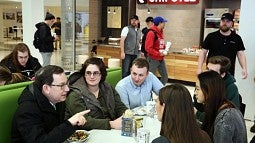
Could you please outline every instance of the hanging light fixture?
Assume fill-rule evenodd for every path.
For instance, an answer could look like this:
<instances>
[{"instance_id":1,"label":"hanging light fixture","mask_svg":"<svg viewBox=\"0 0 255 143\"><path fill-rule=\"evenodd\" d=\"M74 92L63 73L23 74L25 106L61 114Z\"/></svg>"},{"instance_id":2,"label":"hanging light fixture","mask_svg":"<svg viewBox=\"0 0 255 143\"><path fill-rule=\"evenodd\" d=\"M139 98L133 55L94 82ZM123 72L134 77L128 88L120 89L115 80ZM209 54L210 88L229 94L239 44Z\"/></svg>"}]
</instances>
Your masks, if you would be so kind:
<instances>
[{"instance_id":1,"label":"hanging light fixture","mask_svg":"<svg viewBox=\"0 0 255 143\"><path fill-rule=\"evenodd\" d=\"M108 14L112 13L111 12L109 7L108 10Z\"/></svg>"},{"instance_id":2,"label":"hanging light fixture","mask_svg":"<svg viewBox=\"0 0 255 143\"><path fill-rule=\"evenodd\" d=\"M116 14L115 7L114 8L113 14Z\"/></svg>"},{"instance_id":3,"label":"hanging light fixture","mask_svg":"<svg viewBox=\"0 0 255 143\"><path fill-rule=\"evenodd\" d=\"M147 12L149 15L150 13L150 9L148 7Z\"/></svg>"}]
</instances>

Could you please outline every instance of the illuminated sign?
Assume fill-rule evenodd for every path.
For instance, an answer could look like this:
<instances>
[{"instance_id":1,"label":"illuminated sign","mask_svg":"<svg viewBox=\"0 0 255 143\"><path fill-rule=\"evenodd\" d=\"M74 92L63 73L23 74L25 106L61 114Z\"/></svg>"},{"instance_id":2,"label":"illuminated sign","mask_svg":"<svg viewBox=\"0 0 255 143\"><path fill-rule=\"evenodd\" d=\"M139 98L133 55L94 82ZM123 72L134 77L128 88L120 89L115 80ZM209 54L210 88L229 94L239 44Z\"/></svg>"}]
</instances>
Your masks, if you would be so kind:
<instances>
[{"instance_id":1,"label":"illuminated sign","mask_svg":"<svg viewBox=\"0 0 255 143\"><path fill-rule=\"evenodd\" d=\"M174 4L172 5L176 4L174 5L189 4L198 4L199 2L199 0L137 0L137 3L140 4Z\"/></svg>"}]
</instances>

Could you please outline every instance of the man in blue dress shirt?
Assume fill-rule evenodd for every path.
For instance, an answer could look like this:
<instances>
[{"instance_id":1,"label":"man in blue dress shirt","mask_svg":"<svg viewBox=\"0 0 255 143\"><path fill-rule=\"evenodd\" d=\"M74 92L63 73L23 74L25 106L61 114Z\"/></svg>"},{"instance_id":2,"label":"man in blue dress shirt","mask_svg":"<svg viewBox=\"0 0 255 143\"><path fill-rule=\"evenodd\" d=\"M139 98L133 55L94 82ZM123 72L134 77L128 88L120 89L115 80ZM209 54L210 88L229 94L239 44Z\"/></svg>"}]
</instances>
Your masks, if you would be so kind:
<instances>
[{"instance_id":1,"label":"man in blue dress shirt","mask_svg":"<svg viewBox=\"0 0 255 143\"><path fill-rule=\"evenodd\" d=\"M156 94L158 95L159 91L163 86L163 85L160 81L153 73L149 72L149 64L146 59L140 58L138 58L133 61L132 66L130 70L131 74L118 82L115 88L116 90L119 94L121 98L121 100L128 108L132 109L136 107L143 106L145 106L146 102L152 100L152 91Z\"/></svg>"}]
</instances>

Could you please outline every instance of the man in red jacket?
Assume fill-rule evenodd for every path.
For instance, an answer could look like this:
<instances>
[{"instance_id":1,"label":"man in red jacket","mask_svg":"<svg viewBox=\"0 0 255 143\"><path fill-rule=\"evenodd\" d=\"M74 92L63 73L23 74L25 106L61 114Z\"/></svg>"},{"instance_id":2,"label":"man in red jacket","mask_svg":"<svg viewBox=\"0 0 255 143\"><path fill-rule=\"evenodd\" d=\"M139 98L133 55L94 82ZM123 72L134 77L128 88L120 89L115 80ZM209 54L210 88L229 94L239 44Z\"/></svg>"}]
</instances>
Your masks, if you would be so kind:
<instances>
[{"instance_id":1,"label":"man in red jacket","mask_svg":"<svg viewBox=\"0 0 255 143\"><path fill-rule=\"evenodd\" d=\"M149 63L149 71L155 74L157 68L161 76L160 82L161 81L164 85L166 84L168 80L168 76L165 62L164 57L167 53L165 50L164 38L163 34L163 30L165 26L165 22L167 22L167 20L162 17L155 17L153 20L154 24L155 25L150 28L151 29L147 34L145 44L145 49L147 52L148 59L147 57L147 59Z\"/></svg>"}]
</instances>

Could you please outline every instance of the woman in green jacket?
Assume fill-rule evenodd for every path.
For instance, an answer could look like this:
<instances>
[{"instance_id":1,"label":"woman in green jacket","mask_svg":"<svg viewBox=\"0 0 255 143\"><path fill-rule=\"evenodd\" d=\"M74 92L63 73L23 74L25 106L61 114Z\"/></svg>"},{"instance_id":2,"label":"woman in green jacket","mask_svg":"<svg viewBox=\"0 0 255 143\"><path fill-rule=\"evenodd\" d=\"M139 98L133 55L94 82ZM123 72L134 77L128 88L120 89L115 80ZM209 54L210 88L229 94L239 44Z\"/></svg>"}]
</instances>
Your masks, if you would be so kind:
<instances>
[{"instance_id":1,"label":"woman in green jacket","mask_svg":"<svg viewBox=\"0 0 255 143\"><path fill-rule=\"evenodd\" d=\"M86 109L90 109L92 111L88 114L84 115L87 121L85 125L81 128L86 130L97 129L121 129L121 121L122 115L125 111L128 108L121 102L120 97L111 85L105 82L105 77L106 79L107 73L106 68L102 60L98 58L93 57L86 60L81 70L71 75L69 79L70 87L70 92L68 95L66 102L66 106L65 117L68 118L77 113Z\"/></svg>"}]
</instances>

